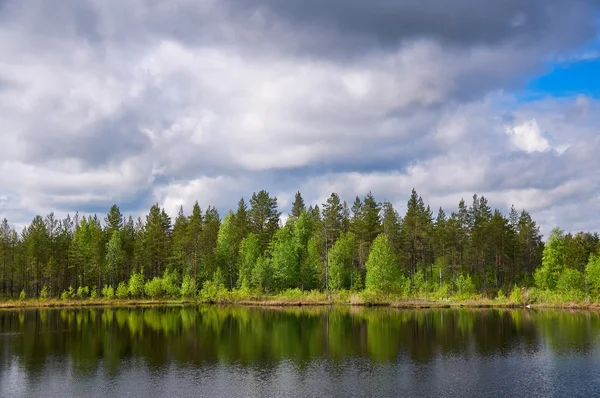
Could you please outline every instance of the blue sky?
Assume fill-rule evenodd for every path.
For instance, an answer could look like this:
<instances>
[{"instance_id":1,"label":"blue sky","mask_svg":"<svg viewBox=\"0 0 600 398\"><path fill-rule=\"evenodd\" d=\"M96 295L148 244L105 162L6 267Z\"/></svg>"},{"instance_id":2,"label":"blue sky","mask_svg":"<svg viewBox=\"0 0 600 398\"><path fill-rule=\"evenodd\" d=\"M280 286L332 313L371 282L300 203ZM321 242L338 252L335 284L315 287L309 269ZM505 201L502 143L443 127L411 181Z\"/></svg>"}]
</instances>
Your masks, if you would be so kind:
<instances>
[{"instance_id":1,"label":"blue sky","mask_svg":"<svg viewBox=\"0 0 600 398\"><path fill-rule=\"evenodd\" d=\"M322 204L333 190L349 202L372 191L377 199L391 201L402 213L413 186L432 207L454 211L461 197L469 201L474 193L487 196L491 205L505 211L513 204L531 212L545 234L556 224L567 230L600 230L599 125L600 67L599 4L593 0L546 0L485 2L470 0L373 1L347 0L249 0L242 3L226 0L176 0L170 1L64 0L58 8L42 0L0 1L0 143L4 151L0 161L0 215L20 229L36 214L105 213L114 202L133 216L145 215L152 203L158 203L174 216L181 205L188 211L197 199L203 208L215 204L223 214L242 197L264 188L277 197L285 213L298 189L309 204Z\"/></svg>"}]
</instances>

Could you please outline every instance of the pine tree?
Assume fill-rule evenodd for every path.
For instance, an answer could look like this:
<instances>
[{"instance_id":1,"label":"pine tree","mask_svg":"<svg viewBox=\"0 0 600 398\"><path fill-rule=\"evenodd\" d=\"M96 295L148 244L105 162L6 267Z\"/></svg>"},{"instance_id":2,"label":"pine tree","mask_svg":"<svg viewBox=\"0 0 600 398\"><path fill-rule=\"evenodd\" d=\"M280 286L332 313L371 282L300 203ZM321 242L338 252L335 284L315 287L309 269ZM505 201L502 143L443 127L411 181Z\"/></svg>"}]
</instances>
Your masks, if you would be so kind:
<instances>
[{"instance_id":1,"label":"pine tree","mask_svg":"<svg viewBox=\"0 0 600 398\"><path fill-rule=\"evenodd\" d=\"M306 207L303 199L300 192L299 191L295 194L295 198L293 203L290 216L296 219L301 216L299 215L303 212L306 211Z\"/></svg>"},{"instance_id":2,"label":"pine tree","mask_svg":"<svg viewBox=\"0 0 600 398\"><path fill-rule=\"evenodd\" d=\"M277 208L277 198L275 197L271 198L266 190L262 190L257 193L253 193L250 202L251 207L249 211L249 215L251 230L257 237L259 241L262 253L264 254L268 248L271 240L279 227L279 223L280 213Z\"/></svg>"},{"instance_id":3,"label":"pine tree","mask_svg":"<svg viewBox=\"0 0 600 398\"><path fill-rule=\"evenodd\" d=\"M203 219L202 212L197 201L196 201L193 207L192 213L189 219L188 226L188 240L191 245L193 276L198 286L198 270L200 265L201 253L201 243L204 220Z\"/></svg>"}]
</instances>

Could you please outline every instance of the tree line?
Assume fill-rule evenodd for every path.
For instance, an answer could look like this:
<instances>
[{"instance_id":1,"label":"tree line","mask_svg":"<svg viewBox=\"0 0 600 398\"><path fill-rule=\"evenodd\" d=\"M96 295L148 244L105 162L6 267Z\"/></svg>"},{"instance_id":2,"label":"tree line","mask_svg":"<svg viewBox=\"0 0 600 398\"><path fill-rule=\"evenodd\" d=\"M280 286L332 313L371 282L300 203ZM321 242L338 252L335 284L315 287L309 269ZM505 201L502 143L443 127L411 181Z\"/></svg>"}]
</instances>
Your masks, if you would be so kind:
<instances>
[{"instance_id":1,"label":"tree line","mask_svg":"<svg viewBox=\"0 0 600 398\"><path fill-rule=\"evenodd\" d=\"M59 221L52 212L44 217L38 215L19 233L4 219L0 226L0 294L3 298L90 295L151 296L176 295L184 291L191 295L215 282L229 290L248 289L264 293L275 293L290 289L333 291L366 289L387 293L443 289L450 291L465 289L488 293L511 289L515 286L534 286L555 289L566 269L572 283L586 289L586 271L598 248L599 235L590 233L566 234L559 230L553 231L546 250L538 226L527 211L511 208L508 214L491 208L486 197L474 195L470 204L461 199L457 211L448 214L440 207L435 214L413 188L404 216L400 215L389 202L379 203L371 193L362 198L357 197L350 207L335 192L320 206L306 206L300 192L296 193L290 213L283 224L276 197L264 190L253 193L248 204L242 197L235 211L231 210L221 217L216 207L210 206L203 211L196 201L189 215L181 207L174 220L156 203L144 218L125 217L116 204L112 206L105 217L69 215Z\"/></svg>"}]
</instances>

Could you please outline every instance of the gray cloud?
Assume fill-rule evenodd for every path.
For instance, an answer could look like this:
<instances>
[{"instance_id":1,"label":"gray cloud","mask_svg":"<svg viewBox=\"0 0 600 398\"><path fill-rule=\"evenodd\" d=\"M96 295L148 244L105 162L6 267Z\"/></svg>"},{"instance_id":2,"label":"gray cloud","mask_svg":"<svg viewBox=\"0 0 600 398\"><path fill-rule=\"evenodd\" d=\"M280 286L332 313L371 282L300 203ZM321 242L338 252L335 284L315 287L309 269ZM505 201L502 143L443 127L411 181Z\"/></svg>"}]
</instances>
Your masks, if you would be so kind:
<instances>
[{"instance_id":1,"label":"gray cloud","mask_svg":"<svg viewBox=\"0 0 600 398\"><path fill-rule=\"evenodd\" d=\"M382 200L390 200L402 208L413 186L434 206L455 206L460 197L470 198L473 192L487 194L496 206L505 208L512 203L535 210L546 226L559 219L565 225L583 225L572 204L582 195L593 196L600 186L592 171L598 167L594 154L597 148L598 100L585 97L519 102L509 94L544 66L546 60L562 56L596 35L594 1L502 1L490 3L463 0L414 2L304 1L143 1L64 1L60 7L41 0L1 2L0 16L0 144L8 150L0 163L0 215L22 224L37 212L93 211L116 202L127 203L128 211L142 213L156 200L174 213L180 204L220 204L222 213L240 198L265 187L278 196L284 208L300 188L309 203L321 203L335 189L348 201L371 190ZM505 130L535 119L550 150L538 151L536 137L524 136L519 147ZM551 209L570 208L561 219Z\"/></svg>"}]
</instances>

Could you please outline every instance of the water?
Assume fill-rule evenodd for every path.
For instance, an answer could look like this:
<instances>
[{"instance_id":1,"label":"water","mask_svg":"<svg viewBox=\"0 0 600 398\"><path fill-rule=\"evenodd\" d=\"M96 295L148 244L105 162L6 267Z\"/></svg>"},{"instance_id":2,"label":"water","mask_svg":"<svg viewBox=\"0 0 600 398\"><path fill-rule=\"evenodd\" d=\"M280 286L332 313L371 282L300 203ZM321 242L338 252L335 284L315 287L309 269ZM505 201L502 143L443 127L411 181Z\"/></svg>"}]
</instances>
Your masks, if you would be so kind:
<instances>
[{"instance_id":1,"label":"water","mask_svg":"<svg viewBox=\"0 0 600 398\"><path fill-rule=\"evenodd\" d=\"M269 309L207 306L190 307L59 309L0 311L0 397L162 397L218 396L227 397L352 397L418 396L471 397L499 396L582 397L600 396L600 317L598 313L543 310L398 310L386 308L307 308Z\"/></svg>"}]
</instances>

